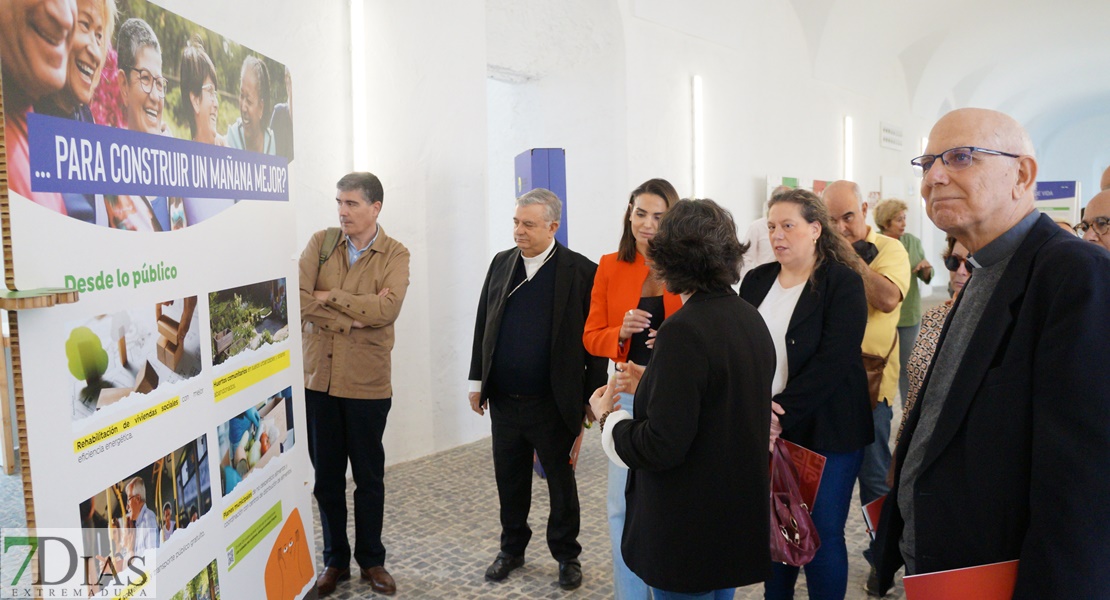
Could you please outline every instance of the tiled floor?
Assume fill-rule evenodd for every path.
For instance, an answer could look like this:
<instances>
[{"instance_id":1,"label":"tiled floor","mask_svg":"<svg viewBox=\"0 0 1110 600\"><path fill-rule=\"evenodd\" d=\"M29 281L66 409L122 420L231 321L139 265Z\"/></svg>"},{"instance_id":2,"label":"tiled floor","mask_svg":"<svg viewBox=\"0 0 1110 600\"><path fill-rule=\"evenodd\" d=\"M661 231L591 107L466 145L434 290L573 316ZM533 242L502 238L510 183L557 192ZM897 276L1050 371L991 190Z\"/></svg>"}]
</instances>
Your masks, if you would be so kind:
<instances>
[{"instance_id":1,"label":"tiled floor","mask_svg":"<svg viewBox=\"0 0 1110 600\"><path fill-rule=\"evenodd\" d=\"M580 455L578 482L582 514L581 544L584 581L581 589L567 593L556 587L557 565L547 551L543 535L548 507L546 484L534 477L531 525L534 531L525 565L500 584L484 582L483 573L498 551L498 507L489 438L387 469L386 486L385 542L389 553L387 566L398 582L398 598L468 599L477 598L531 599L548 598L602 599L612 597L611 567L605 510L606 459L600 447L596 429L589 430ZM849 543L850 563L848 598L866 599L863 588L868 568L861 554L867 538L857 501L852 508L846 534ZM333 597L344 600L377 596L356 579L341 585ZM761 584L738 590L736 599L755 599L764 597ZM803 576L799 578L798 599L806 598ZM900 583L888 599L902 599ZM317 516L317 544L320 548L319 523Z\"/></svg>"},{"instance_id":2,"label":"tiled floor","mask_svg":"<svg viewBox=\"0 0 1110 600\"><path fill-rule=\"evenodd\" d=\"M612 597L610 556L605 510L606 464L596 429L591 429L584 442L578 469L579 496L582 508L583 586L574 592L564 592L557 587L557 565L547 551L543 536L548 506L545 481L534 478L531 524L534 532L525 565L500 584L484 582L483 573L498 551L498 507L489 438L387 469L386 484L385 544L389 552L387 566L399 584L396 598L429 599L530 599L549 598L600 599ZM867 538L857 501L850 512L846 535L849 545L850 567L847 599L864 599L863 585L868 572L861 552ZM24 525L20 476L0 476L0 528ZM377 597L357 577L341 585L332 597L341 600ZM762 599L762 585L738 589L736 599ZM318 515L314 515L317 548L322 546ZM803 576L799 578L798 599L806 598ZM889 599L902 599L900 583Z\"/></svg>"}]
</instances>

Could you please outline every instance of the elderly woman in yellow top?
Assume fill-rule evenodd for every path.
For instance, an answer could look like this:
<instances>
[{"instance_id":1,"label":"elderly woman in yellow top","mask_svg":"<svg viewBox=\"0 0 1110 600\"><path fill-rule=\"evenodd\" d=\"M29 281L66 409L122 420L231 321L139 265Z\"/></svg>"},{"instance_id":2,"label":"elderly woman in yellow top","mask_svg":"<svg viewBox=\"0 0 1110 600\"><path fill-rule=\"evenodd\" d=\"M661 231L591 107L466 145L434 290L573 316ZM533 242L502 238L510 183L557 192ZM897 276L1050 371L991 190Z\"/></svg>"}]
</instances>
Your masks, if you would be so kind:
<instances>
[{"instance_id":1,"label":"elderly woman in yellow top","mask_svg":"<svg viewBox=\"0 0 1110 600\"><path fill-rule=\"evenodd\" d=\"M900 364L899 392L904 404L907 397L908 385L906 366L920 327L922 317L920 289L917 282L919 278L925 285L931 281L934 273L933 268L925 257L921 240L912 234L906 232L906 218L908 207L904 201L897 199L888 199L879 203L875 209L875 221L881 234L900 240L909 255L911 274L909 288L902 303L900 319L898 325Z\"/></svg>"}]
</instances>

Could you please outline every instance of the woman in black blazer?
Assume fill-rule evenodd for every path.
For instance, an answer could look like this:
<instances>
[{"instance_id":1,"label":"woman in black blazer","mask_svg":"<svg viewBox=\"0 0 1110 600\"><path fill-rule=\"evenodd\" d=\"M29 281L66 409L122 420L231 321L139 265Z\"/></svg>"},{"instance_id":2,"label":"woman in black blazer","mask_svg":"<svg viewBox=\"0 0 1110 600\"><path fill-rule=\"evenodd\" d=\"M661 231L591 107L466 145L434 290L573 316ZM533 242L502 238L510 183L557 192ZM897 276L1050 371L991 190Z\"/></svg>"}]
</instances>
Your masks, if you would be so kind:
<instances>
[{"instance_id":1,"label":"woman in black blazer","mask_svg":"<svg viewBox=\"0 0 1110 600\"><path fill-rule=\"evenodd\" d=\"M613 408L613 384L598 389L590 403L600 417L603 448L614 463L630 468L626 490L627 510L621 548L626 564L653 589L654 598L732 598L735 587L764 581L769 573L769 479L767 454L771 380L775 358L773 344L757 311L733 293L744 248L736 238L735 225L729 213L710 200L679 201L665 214L648 252L668 290L680 294L685 304L659 327L652 355L636 392L635 415Z\"/></svg>"},{"instance_id":2,"label":"woman in black blazer","mask_svg":"<svg viewBox=\"0 0 1110 600\"><path fill-rule=\"evenodd\" d=\"M868 315L863 280L851 265L856 264L851 247L828 226L828 212L822 201L808 190L794 190L770 203L768 221L769 235L777 260L751 271L744 280L739 295L758 309L768 326L776 347L777 365L773 389L771 438L778 436L825 455L826 465L812 514L821 542L820 550L805 569L810 599L843 599L846 591L848 563L844 531L855 480L862 460L863 448L874 439L866 376L860 350ZM792 598L799 569L775 562L771 579L765 585L765 598L774 600Z\"/></svg>"}]
</instances>

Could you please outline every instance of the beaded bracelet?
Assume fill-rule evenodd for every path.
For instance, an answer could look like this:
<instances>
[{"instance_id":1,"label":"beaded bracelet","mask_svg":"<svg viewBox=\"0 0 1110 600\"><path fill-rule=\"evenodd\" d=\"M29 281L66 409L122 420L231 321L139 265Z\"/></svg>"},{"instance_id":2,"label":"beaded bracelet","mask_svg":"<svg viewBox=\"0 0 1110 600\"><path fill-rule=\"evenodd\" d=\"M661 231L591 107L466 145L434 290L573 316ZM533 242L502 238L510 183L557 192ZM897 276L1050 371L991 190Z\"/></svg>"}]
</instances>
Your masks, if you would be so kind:
<instances>
[{"instance_id":1,"label":"beaded bracelet","mask_svg":"<svg viewBox=\"0 0 1110 600\"><path fill-rule=\"evenodd\" d=\"M599 420L599 431L603 432L606 419L614 411L610 410L604 412L601 416Z\"/></svg>"}]
</instances>

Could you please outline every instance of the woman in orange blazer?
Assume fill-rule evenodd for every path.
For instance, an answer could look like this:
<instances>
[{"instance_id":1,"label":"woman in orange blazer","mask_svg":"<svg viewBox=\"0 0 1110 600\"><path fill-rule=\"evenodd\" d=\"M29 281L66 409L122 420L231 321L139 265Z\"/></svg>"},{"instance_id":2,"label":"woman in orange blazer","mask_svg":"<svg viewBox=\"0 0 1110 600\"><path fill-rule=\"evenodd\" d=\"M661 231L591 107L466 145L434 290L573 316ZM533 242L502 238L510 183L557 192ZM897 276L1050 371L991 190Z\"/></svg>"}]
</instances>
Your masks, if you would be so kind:
<instances>
[{"instance_id":1,"label":"woman in orange blazer","mask_svg":"<svg viewBox=\"0 0 1110 600\"><path fill-rule=\"evenodd\" d=\"M589 314L584 328L583 343L586 350L593 355L607 357L618 363L632 362L643 368L650 358L655 332L664 319L682 306L681 298L665 290L662 282L654 276L646 258L649 242L655 234L662 216L679 198L673 186L663 179L651 179L638 187L631 193L618 252L601 257L594 281ZM614 595L617 600L645 600L651 597L649 587L625 565L620 549L625 517L625 487L628 470L609 462L607 503L614 570ZM619 401L623 409L631 411L633 406L633 394L621 393Z\"/></svg>"}]
</instances>

